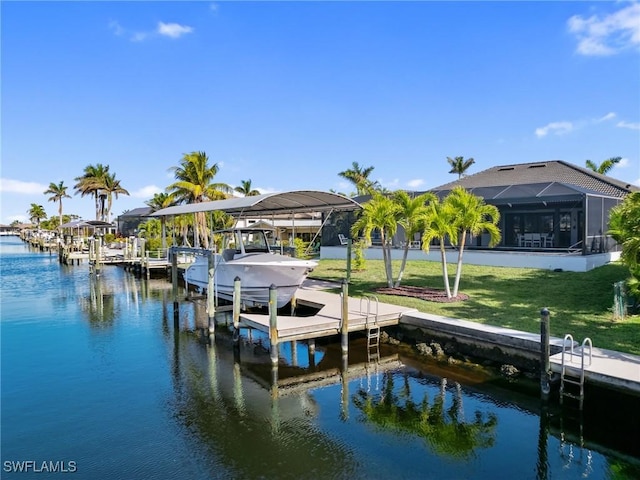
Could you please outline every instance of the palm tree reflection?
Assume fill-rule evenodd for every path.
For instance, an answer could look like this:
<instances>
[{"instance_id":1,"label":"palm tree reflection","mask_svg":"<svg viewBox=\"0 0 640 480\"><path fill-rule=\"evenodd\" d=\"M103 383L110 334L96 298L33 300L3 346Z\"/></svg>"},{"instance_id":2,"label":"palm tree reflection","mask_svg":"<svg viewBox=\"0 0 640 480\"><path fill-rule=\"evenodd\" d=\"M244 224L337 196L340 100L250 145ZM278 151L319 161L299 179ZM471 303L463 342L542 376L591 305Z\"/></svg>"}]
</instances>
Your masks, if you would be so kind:
<instances>
[{"instance_id":1,"label":"palm tree reflection","mask_svg":"<svg viewBox=\"0 0 640 480\"><path fill-rule=\"evenodd\" d=\"M434 453L456 458L469 458L477 449L491 447L495 440L495 429L497 425L497 418L493 413L485 414L476 410L472 420L465 421L462 392L458 383L450 406L446 409L447 380L442 378L439 392L430 403L427 392L420 403L415 402L411 395L411 385L407 374L404 375L403 385L397 389L394 384L395 378L392 372L384 373L382 392L378 395L372 395L361 389L352 399L356 407L362 411L365 420L384 430L411 434L423 438Z\"/></svg>"}]
</instances>

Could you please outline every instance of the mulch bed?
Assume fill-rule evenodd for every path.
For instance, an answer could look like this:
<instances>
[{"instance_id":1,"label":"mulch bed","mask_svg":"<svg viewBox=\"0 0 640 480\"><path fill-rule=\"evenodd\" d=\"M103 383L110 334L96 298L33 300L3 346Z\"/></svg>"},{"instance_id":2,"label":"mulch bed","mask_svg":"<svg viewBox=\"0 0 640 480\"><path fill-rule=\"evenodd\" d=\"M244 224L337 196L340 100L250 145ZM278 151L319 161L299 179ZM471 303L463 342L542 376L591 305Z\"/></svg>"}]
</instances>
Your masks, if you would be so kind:
<instances>
[{"instance_id":1,"label":"mulch bed","mask_svg":"<svg viewBox=\"0 0 640 480\"><path fill-rule=\"evenodd\" d=\"M409 286L400 286L398 287L386 287L376 289L376 292L381 294L413 297L428 301L444 303L449 303L467 300L470 296L459 292L456 297L448 298L444 290L423 287Z\"/></svg>"}]
</instances>

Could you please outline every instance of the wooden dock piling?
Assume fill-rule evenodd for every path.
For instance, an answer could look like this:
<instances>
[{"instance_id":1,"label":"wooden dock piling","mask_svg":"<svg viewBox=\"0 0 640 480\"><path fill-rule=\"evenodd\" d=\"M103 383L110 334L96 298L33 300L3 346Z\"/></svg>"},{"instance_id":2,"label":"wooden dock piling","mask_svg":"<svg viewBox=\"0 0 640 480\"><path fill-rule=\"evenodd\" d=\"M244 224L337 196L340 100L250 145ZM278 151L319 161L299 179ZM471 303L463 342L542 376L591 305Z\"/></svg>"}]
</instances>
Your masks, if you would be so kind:
<instances>
[{"instance_id":1,"label":"wooden dock piling","mask_svg":"<svg viewBox=\"0 0 640 480\"><path fill-rule=\"evenodd\" d=\"M342 284L342 291L341 318L341 349L344 356L348 351L348 319L349 315L348 300L348 283L346 279L343 279Z\"/></svg>"},{"instance_id":2,"label":"wooden dock piling","mask_svg":"<svg viewBox=\"0 0 640 480\"><path fill-rule=\"evenodd\" d=\"M540 378L541 396L543 400L547 400L549 397L551 387L550 386L550 376L551 372L550 363L550 343L549 320L550 312L546 307L540 310L541 317L540 324L540 349Z\"/></svg>"},{"instance_id":3,"label":"wooden dock piling","mask_svg":"<svg viewBox=\"0 0 640 480\"><path fill-rule=\"evenodd\" d=\"M269 328L270 350L270 356L272 365L277 365L279 355L278 346L277 313L277 290L276 286L272 284L269 288Z\"/></svg>"}]
</instances>

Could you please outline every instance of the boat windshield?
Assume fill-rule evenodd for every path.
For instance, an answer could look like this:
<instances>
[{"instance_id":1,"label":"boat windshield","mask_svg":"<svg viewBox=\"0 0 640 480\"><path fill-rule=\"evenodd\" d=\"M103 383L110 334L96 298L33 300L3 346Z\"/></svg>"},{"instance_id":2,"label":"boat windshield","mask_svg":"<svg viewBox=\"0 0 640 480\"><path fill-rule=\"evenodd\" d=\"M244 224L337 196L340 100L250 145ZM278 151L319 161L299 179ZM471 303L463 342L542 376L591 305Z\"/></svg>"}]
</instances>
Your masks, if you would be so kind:
<instances>
[{"instance_id":1,"label":"boat windshield","mask_svg":"<svg viewBox=\"0 0 640 480\"><path fill-rule=\"evenodd\" d=\"M258 230L242 230L236 233L240 236L238 243L243 245L245 253L256 252L261 252L268 253L269 249L266 237L264 231Z\"/></svg>"}]
</instances>

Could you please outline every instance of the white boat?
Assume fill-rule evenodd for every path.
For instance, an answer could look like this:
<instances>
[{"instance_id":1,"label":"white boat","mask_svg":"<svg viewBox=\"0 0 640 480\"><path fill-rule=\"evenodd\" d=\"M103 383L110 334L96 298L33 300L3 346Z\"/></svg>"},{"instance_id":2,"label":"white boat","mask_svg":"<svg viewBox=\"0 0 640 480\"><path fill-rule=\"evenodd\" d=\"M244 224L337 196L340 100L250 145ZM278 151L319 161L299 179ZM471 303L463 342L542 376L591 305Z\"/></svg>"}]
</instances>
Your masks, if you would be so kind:
<instances>
[{"instance_id":1,"label":"white boat","mask_svg":"<svg viewBox=\"0 0 640 480\"><path fill-rule=\"evenodd\" d=\"M265 229L237 228L213 232L215 236L222 235L222 253L213 252L214 284L215 296L232 301L235 277L239 277L241 281L241 302L247 306L263 306L268 304L270 286L274 284L277 289L277 308L281 308L290 302L295 293L307 276L317 265L316 261L295 258L276 253L270 249ZM185 271L184 276L185 282L196 286L202 291L208 290L208 271L209 265L208 256L199 256Z\"/></svg>"}]
</instances>

